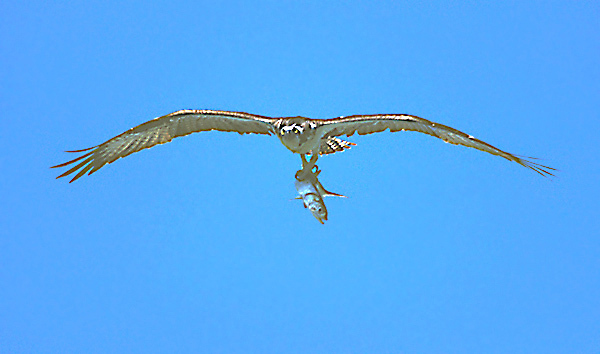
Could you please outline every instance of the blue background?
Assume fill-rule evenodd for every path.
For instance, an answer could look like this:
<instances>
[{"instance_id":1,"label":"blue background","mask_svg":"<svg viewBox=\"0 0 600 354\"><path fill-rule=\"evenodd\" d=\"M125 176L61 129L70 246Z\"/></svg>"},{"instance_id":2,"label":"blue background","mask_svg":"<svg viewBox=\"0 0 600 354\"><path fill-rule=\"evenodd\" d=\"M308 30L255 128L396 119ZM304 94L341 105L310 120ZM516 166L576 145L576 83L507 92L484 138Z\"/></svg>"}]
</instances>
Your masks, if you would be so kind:
<instances>
[{"instance_id":1,"label":"blue background","mask_svg":"<svg viewBox=\"0 0 600 354\"><path fill-rule=\"evenodd\" d=\"M600 96L600 7L597 2L422 2L417 5L388 2L112 2L1 1L0 5L0 158L2 203L0 209L0 353L43 352L320 352L324 353L473 352L598 352L600 348L599 128ZM91 147L145 121L184 108L244 111L263 115L326 118L350 114L409 113L454 127L510 152L537 157L560 172L550 180L507 160L416 133L386 133L349 138L357 147L319 160L324 187L351 198L326 200L331 218L323 227L294 198L293 175L301 162L273 137L213 132L195 134L128 157L74 183L54 179L61 171L47 168L74 157L61 151Z\"/></svg>"}]
</instances>

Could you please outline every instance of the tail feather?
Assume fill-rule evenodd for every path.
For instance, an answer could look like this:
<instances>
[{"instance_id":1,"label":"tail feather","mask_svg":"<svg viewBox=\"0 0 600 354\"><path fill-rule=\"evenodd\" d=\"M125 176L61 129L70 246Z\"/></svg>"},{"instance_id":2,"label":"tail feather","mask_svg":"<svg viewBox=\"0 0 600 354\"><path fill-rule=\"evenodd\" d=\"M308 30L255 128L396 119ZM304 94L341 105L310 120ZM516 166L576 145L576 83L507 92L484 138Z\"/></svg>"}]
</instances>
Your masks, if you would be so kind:
<instances>
[{"instance_id":1,"label":"tail feather","mask_svg":"<svg viewBox=\"0 0 600 354\"><path fill-rule=\"evenodd\" d=\"M322 141L320 148L319 154L322 155L330 154L344 151L357 144L351 142L345 141L337 137L330 137L326 140Z\"/></svg>"}]
</instances>

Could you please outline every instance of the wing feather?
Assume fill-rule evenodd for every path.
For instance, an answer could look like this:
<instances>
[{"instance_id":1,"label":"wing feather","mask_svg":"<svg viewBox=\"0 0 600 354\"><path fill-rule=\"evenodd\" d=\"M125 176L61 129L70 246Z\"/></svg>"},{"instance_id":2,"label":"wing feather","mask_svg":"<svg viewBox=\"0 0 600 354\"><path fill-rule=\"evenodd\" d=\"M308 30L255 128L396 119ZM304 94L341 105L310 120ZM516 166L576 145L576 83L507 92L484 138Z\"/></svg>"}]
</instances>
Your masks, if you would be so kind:
<instances>
[{"instance_id":1,"label":"wing feather","mask_svg":"<svg viewBox=\"0 0 600 354\"><path fill-rule=\"evenodd\" d=\"M240 112L218 111L212 110L182 110L154 119L134 127L119 135L112 138L101 144L86 149L69 151L66 152L78 153L89 151L85 154L74 159L52 167L53 168L68 166L83 159L84 160L56 178L64 177L80 170L70 182L75 181L86 173L91 174L95 172L105 165L136 152L161 144L169 142L174 138L188 135L195 132L208 131L213 130L231 132L237 132L241 134L264 134L269 135L273 132L273 124L277 119Z\"/></svg>"},{"instance_id":2,"label":"wing feather","mask_svg":"<svg viewBox=\"0 0 600 354\"><path fill-rule=\"evenodd\" d=\"M445 125L432 122L426 119L411 115L399 114L385 114L381 115L359 115L323 120L314 120L319 124L322 129L326 129L326 136L340 136L342 135L351 136L356 133L360 135L370 134L384 131L388 129L392 132L403 131L414 131L424 133L439 138L448 143L470 147L495 155L500 156L508 160L516 162L544 176L553 176L553 168L531 161L532 158L520 157L504 151L460 131Z\"/></svg>"}]
</instances>

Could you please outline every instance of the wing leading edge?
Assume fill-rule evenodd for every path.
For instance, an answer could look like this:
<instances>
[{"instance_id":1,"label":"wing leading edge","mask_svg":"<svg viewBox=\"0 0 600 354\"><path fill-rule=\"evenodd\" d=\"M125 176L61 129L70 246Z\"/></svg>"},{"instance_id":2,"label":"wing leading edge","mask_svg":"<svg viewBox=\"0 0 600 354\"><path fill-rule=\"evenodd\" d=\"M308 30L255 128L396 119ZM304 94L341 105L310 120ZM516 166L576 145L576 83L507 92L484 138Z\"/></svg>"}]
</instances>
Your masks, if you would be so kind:
<instances>
[{"instance_id":1,"label":"wing leading edge","mask_svg":"<svg viewBox=\"0 0 600 354\"><path fill-rule=\"evenodd\" d=\"M212 110L180 110L164 116L156 118L132 128L121 134L112 138L101 144L83 150L66 151L72 153L88 152L87 153L67 162L51 167L55 168L68 166L76 162L80 162L56 178L67 176L78 171L76 175L71 179L70 183L86 174L90 175L105 165L144 149L169 142L174 138L188 135L197 132L214 130L228 132L237 132L241 134L264 134L269 135L274 133L272 125L277 119L240 112L218 111Z\"/></svg>"},{"instance_id":2,"label":"wing leading edge","mask_svg":"<svg viewBox=\"0 0 600 354\"><path fill-rule=\"evenodd\" d=\"M405 131L414 131L424 133L439 138L448 143L458 145L474 148L515 162L538 173L543 176L553 176L553 168L534 162L535 158L514 155L499 149L491 145L472 136L450 127L442 124L432 122L426 119L411 115L399 114L379 114L377 115L358 115L322 120L316 120L321 127L327 130L327 136L340 136L342 135L351 136L356 133L360 135L370 134L378 132L382 132L388 129L392 132Z\"/></svg>"}]
</instances>

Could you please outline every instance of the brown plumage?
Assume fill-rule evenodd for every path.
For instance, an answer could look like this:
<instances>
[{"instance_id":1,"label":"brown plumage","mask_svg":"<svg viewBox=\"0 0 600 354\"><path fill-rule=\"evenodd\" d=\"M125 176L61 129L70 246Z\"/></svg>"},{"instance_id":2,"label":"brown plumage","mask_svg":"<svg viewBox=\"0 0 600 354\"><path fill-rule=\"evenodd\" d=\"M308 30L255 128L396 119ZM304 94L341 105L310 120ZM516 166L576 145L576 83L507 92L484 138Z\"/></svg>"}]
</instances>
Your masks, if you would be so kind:
<instances>
[{"instance_id":1,"label":"brown plumage","mask_svg":"<svg viewBox=\"0 0 600 354\"><path fill-rule=\"evenodd\" d=\"M328 119L312 119L300 117L275 118L239 112L208 110L182 110L154 119L133 128L100 144L87 149L68 151L74 153L87 152L78 158L52 167L64 167L79 162L62 174L57 179L77 172L70 182L75 181L86 173L90 175L105 165L136 152L170 141L174 138L197 132L214 130L252 134L276 135L288 149L303 156L309 154L313 155L308 169L312 167L320 154L329 154L346 150L355 144L337 138L343 135L350 136L356 133L360 135L381 132L388 129L392 132L403 131L415 131L431 135L452 144L467 146L516 162L544 176L552 175L553 168L533 162L531 158L520 157L506 152L453 128L412 115L398 114L358 115Z\"/></svg>"}]
</instances>

